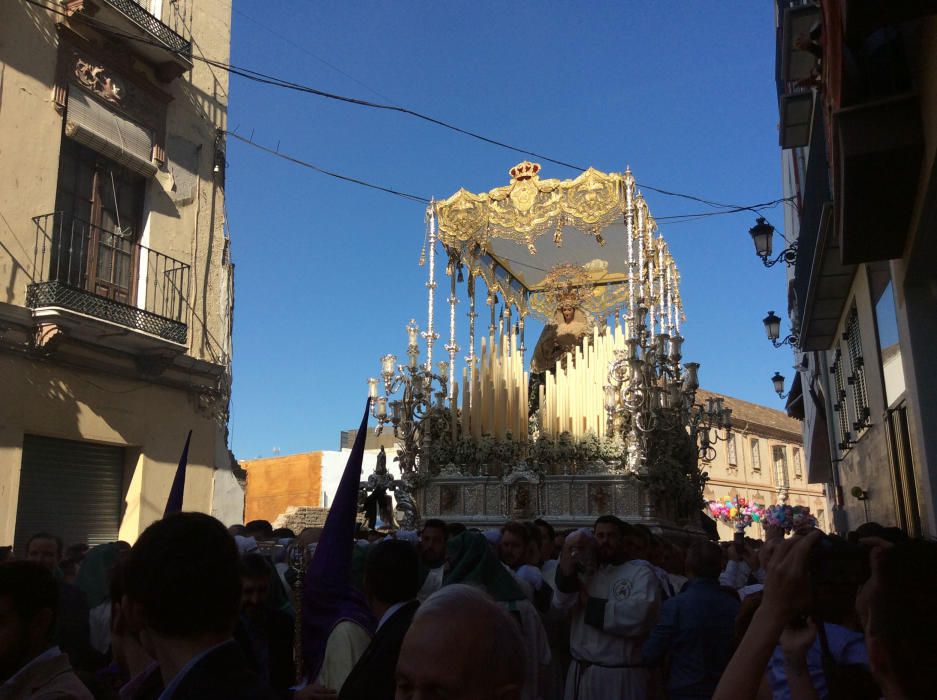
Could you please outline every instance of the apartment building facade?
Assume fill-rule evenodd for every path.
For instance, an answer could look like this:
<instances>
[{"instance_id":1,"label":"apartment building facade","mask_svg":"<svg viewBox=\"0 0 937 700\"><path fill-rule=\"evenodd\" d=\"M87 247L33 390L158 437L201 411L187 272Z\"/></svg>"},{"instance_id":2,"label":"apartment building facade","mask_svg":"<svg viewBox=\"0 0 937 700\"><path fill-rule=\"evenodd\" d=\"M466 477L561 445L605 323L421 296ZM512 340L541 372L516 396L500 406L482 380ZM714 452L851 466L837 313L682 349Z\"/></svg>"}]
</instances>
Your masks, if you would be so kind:
<instances>
[{"instance_id":1,"label":"apartment building facade","mask_svg":"<svg viewBox=\"0 0 937 700\"><path fill-rule=\"evenodd\" d=\"M837 530L846 532L869 520L902 527L912 534L937 534L937 373L927 369L937 337L937 277L933 263L937 250L937 24L935 3L863 3L846 0L777 1L777 80L784 194L792 199L784 224L786 240L793 242L786 293L797 371L788 401L789 412L804 419L804 445L810 482L829 483Z\"/></svg>"},{"instance_id":2,"label":"apartment building facade","mask_svg":"<svg viewBox=\"0 0 937 700\"><path fill-rule=\"evenodd\" d=\"M224 137L228 97L228 75L196 59L203 55L226 63L230 48L231 0L13 0L0 6L0 445L0 542L21 545L36 530L48 530L70 542L132 541L150 522L161 517L188 431L192 431L183 508L213 513L227 521L241 520L243 500L226 443L231 378L233 275L224 211Z\"/></svg>"}]
</instances>

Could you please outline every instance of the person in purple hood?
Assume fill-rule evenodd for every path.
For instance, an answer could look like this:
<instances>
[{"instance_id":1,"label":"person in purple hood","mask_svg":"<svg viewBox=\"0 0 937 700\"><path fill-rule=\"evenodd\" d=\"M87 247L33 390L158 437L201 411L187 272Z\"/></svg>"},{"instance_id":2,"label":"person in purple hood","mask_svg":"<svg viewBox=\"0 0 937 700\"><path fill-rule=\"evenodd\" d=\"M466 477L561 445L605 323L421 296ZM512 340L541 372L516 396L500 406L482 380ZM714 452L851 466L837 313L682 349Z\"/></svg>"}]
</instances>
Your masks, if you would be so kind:
<instances>
[{"instance_id":1,"label":"person in purple hood","mask_svg":"<svg viewBox=\"0 0 937 700\"><path fill-rule=\"evenodd\" d=\"M304 673L308 686L295 694L296 700L316 700L336 696L353 668L370 643L375 623L363 593L351 585L352 557L364 444L367 433L367 408L314 554L305 572L302 591L302 634Z\"/></svg>"}]
</instances>

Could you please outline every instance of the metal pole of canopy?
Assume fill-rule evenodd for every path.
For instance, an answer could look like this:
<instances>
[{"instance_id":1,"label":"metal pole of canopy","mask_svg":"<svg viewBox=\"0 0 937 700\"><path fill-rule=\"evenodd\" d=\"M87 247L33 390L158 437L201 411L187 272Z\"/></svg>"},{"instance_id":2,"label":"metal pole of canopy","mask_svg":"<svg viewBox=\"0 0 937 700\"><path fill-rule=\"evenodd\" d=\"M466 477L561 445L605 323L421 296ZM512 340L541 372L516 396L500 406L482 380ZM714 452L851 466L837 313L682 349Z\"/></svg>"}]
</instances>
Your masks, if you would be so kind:
<instances>
[{"instance_id":1,"label":"metal pole of canopy","mask_svg":"<svg viewBox=\"0 0 937 700\"><path fill-rule=\"evenodd\" d=\"M451 254L448 270L450 281L450 294L448 300L450 308L449 320L450 328L449 342L445 347L449 355L449 365L448 372L449 376L448 397L451 405L457 391L456 378L456 355L459 350L456 340L456 306L459 300L456 294L457 272L457 267L460 263L455 254Z\"/></svg>"},{"instance_id":2,"label":"metal pole of canopy","mask_svg":"<svg viewBox=\"0 0 937 700\"><path fill-rule=\"evenodd\" d=\"M435 200L433 200L427 209L426 216L429 254L428 265L428 280L426 284L428 292L428 318L426 330L422 334L426 341L427 353L425 366L428 373L432 373L432 357L433 345L438 336L434 329L434 307L436 283L435 278L435 258L437 234L437 217L435 209Z\"/></svg>"},{"instance_id":3,"label":"metal pole of canopy","mask_svg":"<svg viewBox=\"0 0 937 700\"><path fill-rule=\"evenodd\" d=\"M469 336L470 340L469 355L465 358L469 367L469 371L473 380L475 369L475 326L477 315L476 311L475 286L475 276L472 270L469 270L467 285L468 285L469 307L468 317L469 319Z\"/></svg>"}]
</instances>

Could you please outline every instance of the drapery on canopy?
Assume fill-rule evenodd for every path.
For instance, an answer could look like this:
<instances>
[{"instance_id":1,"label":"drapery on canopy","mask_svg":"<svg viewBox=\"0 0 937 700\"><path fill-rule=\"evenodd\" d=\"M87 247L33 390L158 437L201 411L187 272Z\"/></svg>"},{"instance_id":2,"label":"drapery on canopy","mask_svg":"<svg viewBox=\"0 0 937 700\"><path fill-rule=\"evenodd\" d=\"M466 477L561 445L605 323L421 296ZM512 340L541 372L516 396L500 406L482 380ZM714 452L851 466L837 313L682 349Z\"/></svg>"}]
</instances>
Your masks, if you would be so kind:
<instances>
[{"instance_id":1,"label":"drapery on canopy","mask_svg":"<svg viewBox=\"0 0 937 700\"><path fill-rule=\"evenodd\" d=\"M657 275L662 283L669 273L672 301L677 301L679 274L662 237L654 237L657 227L642 195L635 191L635 181L629 169L622 173L603 173L591 167L572 180L539 179L540 165L524 161L510 170L510 184L477 195L463 188L445 200L434 202L440 238L451 255L467 265L471 274L483 277L489 289L499 292L523 314L532 313L549 320L556 309L556 284L578 284L589 291L582 294L582 308L596 316L606 316L629 305L629 271L637 281ZM631 259L640 260L641 269L629 270L629 244L642 252Z\"/></svg>"}]
</instances>

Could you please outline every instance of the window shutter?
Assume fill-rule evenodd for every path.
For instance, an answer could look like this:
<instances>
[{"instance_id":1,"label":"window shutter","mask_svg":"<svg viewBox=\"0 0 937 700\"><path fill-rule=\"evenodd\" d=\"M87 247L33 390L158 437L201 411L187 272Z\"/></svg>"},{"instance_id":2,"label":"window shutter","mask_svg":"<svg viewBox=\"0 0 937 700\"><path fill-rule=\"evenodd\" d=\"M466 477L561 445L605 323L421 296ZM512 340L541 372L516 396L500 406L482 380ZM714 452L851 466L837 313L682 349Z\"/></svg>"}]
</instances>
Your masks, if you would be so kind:
<instances>
[{"instance_id":1,"label":"window shutter","mask_svg":"<svg viewBox=\"0 0 937 700\"><path fill-rule=\"evenodd\" d=\"M854 429L857 433L868 424L869 414L869 407L863 359L861 334L857 309L853 307L848 318L846 329L846 341L852 373L848 381L852 388L855 417Z\"/></svg>"},{"instance_id":2,"label":"window shutter","mask_svg":"<svg viewBox=\"0 0 937 700\"><path fill-rule=\"evenodd\" d=\"M37 532L46 531L60 536L66 545L84 541L92 546L117 540L123 501L123 473L126 452L122 447L28 435L24 436L14 544L22 556L27 539Z\"/></svg>"},{"instance_id":3,"label":"window shutter","mask_svg":"<svg viewBox=\"0 0 937 700\"><path fill-rule=\"evenodd\" d=\"M152 161L154 135L152 131L121 116L103 105L76 86L70 86L67 104L65 131L66 135L106 156L132 170L147 177L151 177L157 172L157 167Z\"/></svg>"}]
</instances>

